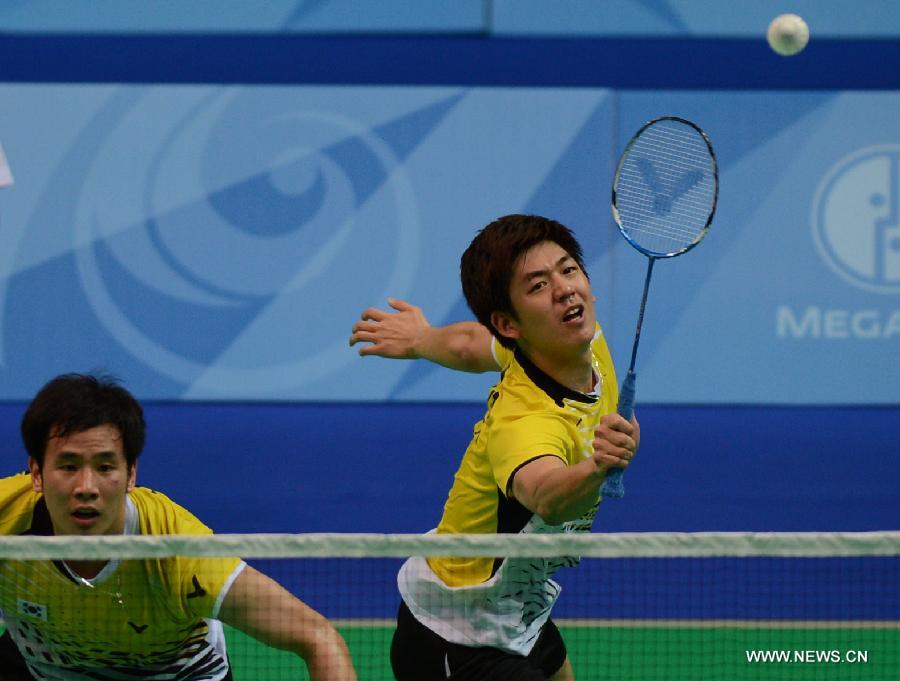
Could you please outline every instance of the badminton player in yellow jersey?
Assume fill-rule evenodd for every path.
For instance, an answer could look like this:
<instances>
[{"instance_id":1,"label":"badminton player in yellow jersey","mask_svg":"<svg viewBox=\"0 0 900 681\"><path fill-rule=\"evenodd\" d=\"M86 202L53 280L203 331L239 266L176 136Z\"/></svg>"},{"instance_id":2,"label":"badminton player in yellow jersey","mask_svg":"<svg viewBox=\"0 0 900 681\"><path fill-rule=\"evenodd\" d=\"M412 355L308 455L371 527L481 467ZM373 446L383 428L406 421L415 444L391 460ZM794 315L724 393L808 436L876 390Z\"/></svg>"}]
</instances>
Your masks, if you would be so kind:
<instances>
[{"instance_id":1,"label":"badminton player in yellow jersey","mask_svg":"<svg viewBox=\"0 0 900 681\"><path fill-rule=\"evenodd\" d=\"M210 681L232 679L221 622L229 624L268 645L292 651L304 659L314 681L344 681L356 679L345 642L327 620L269 578L236 558L181 557L158 559L97 561L0 561L0 608L8 630L0 639L0 681L53 680L67 681L158 680ZM136 486L137 460L144 443L144 417L139 403L119 384L103 377L69 374L52 379L33 399L22 420L22 436L29 455L29 472L0 480L0 535L64 535L211 534L197 518L162 494Z\"/></svg>"},{"instance_id":2,"label":"badminton player in yellow jersey","mask_svg":"<svg viewBox=\"0 0 900 681\"><path fill-rule=\"evenodd\" d=\"M581 248L570 231L558 222L535 216L510 215L494 221L479 232L461 258L461 281L466 300L478 320L432 328L418 307L391 299L394 313L368 308L354 327L349 343L366 343L359 354L396 358L424 358L452 368L471 371L501 370L501 379L490 391L486 415L478 424L453 481L437 533L545 533L589 531L600 501L599 489L609 467L627 467L639 444L639 427L614 413L619 395L612 361L594 312L594 296L583 265ZM392 651L392 664L397 681L570 681L575 678L561 637L549 614L560 589L551 577L557 569L577 563L577 557L545 560L410 558L397 576L402 600Z\"/></svg>"}]
</instances>

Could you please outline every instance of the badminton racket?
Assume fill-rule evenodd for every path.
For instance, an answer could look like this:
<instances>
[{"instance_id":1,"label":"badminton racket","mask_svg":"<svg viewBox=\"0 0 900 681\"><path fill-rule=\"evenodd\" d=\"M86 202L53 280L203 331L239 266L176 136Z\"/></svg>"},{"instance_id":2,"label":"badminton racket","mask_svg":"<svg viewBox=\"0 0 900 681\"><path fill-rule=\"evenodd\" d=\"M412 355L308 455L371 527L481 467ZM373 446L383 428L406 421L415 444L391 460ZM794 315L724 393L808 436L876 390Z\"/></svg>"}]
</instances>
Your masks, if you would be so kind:
<instances>
[{"instance_id":1,"label":"badminton racket","mask_svg":"<svg viewBox=\"0 0 900 681\"><path fill-rule=\"evenodd\" d=\"M647 122L633 136L624 150L617 166L612 189L612 215L621 233L630 245L648 258L647 267L629 368L620 390L617 412L630 422L634 412L636 375L634 370L653 266L657 260L681 255L696 247L708 232L716 209L718 190L717 160L710 140L701 128L689 120L673 116L663 116ZM608 472L601 489L603 497L620 498L624 495L623 469L613 468Z\"/></svg>"}]
</instances>

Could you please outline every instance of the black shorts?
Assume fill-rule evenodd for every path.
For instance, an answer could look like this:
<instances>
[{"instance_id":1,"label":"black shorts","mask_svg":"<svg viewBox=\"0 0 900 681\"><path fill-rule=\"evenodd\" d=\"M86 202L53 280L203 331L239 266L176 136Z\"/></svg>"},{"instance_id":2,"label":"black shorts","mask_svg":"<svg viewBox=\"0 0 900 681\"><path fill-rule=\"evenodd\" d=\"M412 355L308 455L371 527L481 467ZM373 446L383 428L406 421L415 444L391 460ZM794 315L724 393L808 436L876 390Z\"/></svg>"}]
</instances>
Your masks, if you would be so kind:
<instances>
[{"instance_id":1,"label":"black shorts","mask_svg":"<svg viewBox=\"0 0 900 681\"><path fill-rule=\"evenodd\" d=\"M24 659L19 652L8 631L5 631L0 638L0 681L34 681L34 677L30 674L25 663Z\"/></svg>"},{"instance_id":2,"label":"black shorts","mask_svg":"<svg viewBox=\"0 0 900 681\"><path fill-rule=\"evenodd\" d=\"M391 649L391 662L396 681L546 681L562 667L567 657L565 645L555 624L550 619L543 627L535 645L527 657L494 648L464 646L446 641L416 620L405 604L401 603Z\"/></svg>"}]
</instances>

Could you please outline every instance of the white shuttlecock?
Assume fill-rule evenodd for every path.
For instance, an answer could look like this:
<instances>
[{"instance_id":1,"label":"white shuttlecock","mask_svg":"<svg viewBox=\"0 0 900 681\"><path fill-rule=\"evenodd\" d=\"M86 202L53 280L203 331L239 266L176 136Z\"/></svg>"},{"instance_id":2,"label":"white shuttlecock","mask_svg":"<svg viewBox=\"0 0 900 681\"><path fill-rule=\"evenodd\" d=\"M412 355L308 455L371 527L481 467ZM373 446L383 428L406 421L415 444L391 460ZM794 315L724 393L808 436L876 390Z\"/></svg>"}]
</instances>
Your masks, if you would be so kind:
<instances>
[{"instance_id":1,"label":"white shuttlecock","mask_svg":"<svg viewBox=\"0 0 900 681\"><path fill-rule=\"evenodd\" d=\"M773 51L783 56L791 56L797 54L805 48L809 40L810 35L809 28L803 18L795 14L782 14L773 19L768 28L767 35L768 42Z\"/></svg>"}]
</instances>

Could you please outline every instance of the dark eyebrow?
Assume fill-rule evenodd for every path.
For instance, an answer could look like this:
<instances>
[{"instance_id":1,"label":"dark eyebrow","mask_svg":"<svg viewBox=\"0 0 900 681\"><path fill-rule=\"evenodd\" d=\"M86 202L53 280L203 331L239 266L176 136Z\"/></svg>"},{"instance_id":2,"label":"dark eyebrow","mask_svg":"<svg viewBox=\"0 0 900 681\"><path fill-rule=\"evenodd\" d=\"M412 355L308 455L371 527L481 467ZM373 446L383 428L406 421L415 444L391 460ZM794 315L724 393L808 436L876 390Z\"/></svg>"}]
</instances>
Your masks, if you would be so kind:
<instances>
[{"instance_id":1,"label":"dark eyebrow","mask_svg":"<svg viewBox=\"0 0 900 681\"><path fill-rule=\"evenodd\" d=\"M72 460L79 460L85 458L83 455L75 452L62 452L58 455L57 460L63 460L67 461ZM91 459L116 459L116 453L112 451L106 451L95 454Z\"/></svg>"},{"instance_id":2,"label":"dark eyebrow","mask_svg":"<svg viewBox=\"0 0 900 681\"><path fill-rule=\"evenodd\" d=\"M524 278L525 282L529 282L534 279L547 275L550 270L542 269L540 270L535 270L525 273ZM568 260L573 260L572 256L568 254L563 254L554 265L553 269L558 268Z\"/></svg>"}]
</instances>

